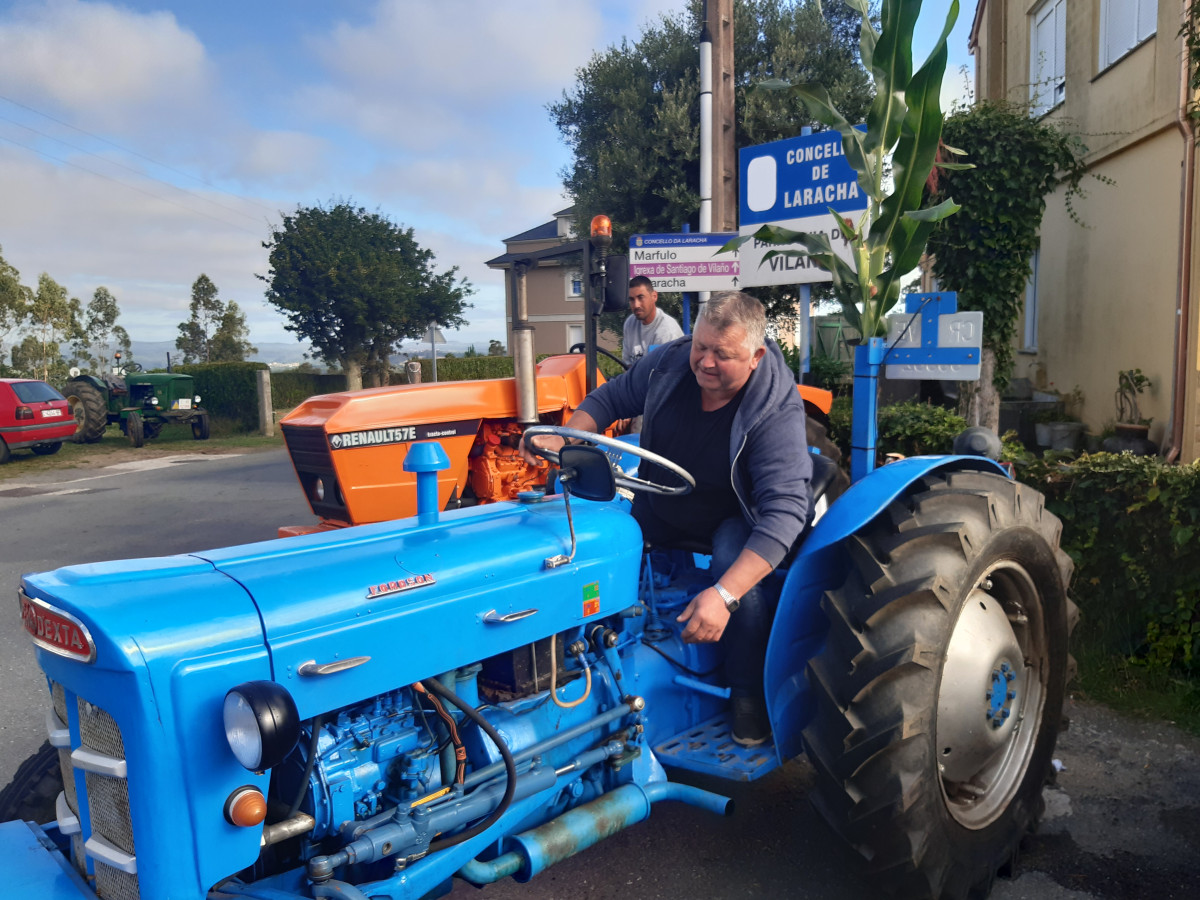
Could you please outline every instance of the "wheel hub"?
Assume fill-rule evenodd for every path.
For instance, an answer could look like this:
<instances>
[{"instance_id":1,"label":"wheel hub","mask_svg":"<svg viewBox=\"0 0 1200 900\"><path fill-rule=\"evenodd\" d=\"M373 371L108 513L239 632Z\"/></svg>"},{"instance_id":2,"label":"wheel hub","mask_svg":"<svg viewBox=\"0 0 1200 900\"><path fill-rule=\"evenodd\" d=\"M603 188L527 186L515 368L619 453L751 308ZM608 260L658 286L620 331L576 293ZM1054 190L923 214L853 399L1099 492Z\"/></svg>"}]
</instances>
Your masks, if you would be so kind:
<instances>
[{"instance_id":1,"label":"wheel hub","mask_svg":"<svg viewBox=\"0 0 1200 900\"><path fill-rule=\"evenodd\" d=\"M1021 648L1002 604L978 586L969 596L961 611L947 648L939 698L937 734L940 768L946 780L967 782L1007 741L1016 723L1013 712L1023 669Z\"/></svg>"}]
</instances>

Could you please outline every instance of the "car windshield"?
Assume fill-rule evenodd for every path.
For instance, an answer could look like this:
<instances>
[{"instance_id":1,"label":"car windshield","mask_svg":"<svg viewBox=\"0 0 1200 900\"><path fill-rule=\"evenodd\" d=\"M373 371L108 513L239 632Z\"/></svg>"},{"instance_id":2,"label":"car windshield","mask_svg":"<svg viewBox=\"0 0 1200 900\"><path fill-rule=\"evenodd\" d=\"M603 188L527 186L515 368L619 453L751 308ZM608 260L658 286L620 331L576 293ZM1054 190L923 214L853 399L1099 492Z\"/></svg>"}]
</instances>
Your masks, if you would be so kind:
<instances>
[{"instance_id":1,"label":"car windshield","mask_svg":"<svg viewBox=\"0 0 1200 900\"><path fill-rule=\"evenodd\" d=\"M21 402L28 403L50 401L60 401L65 399L59 392L49 385L41 381L13 382L12 387L16 395Z\"/></svg>"}]
</instances>

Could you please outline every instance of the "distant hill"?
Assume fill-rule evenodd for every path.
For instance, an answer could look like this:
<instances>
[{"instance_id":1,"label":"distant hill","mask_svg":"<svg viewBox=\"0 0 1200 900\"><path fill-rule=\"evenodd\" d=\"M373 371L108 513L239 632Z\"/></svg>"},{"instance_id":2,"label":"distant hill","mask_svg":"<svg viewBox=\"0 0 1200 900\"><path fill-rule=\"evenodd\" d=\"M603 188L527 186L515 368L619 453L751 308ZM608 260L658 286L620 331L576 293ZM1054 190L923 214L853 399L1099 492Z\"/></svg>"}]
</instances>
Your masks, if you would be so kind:
<instances>
[{"instance_id":1,"label":"distant hill","mask_svg":"<svg viewBox=\"0 0 1200 900\"><path fill-rule=\"evenodd\" d=\"M312 357L309 361L319 367L323 367L323 362L312 353L309 345L297 343L277 343L257 342L258 353L249 357L249 361L262 362L275 367L286 368L295 366L305 361L304 353L309 352ZM173 363L181 361L183 356L177 351L173 341L132 341L132 358L147 368L166 367L168 352ZM429 344L408 344L402 347L402 352L391 357L393 365L401 365L409 357L430 358ZM439 358L448 354L462 356L471 345L467 343L449 342L437 345Z\"/></svg>"}]
</instances>

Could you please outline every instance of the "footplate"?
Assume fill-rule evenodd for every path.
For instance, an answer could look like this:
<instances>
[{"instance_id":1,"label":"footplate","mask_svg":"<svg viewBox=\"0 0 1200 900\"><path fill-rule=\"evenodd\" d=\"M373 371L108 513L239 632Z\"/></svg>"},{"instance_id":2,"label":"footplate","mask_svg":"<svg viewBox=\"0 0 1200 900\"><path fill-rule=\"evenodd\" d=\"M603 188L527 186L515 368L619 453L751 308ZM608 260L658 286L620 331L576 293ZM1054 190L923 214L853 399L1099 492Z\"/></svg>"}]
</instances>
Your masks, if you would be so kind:
<instances>
[{"instance_id":1,"label":"footplate","mask_svg":"<svg viewBox=\"0 0 1200 900\"><path fill-rule=\"evenodd\" d=\"M653 750L662 764L733 780L754 781L775 769L779 765L773 742L769 741L756 747L748 748L740 746L733 741L729 716L723 713L705 722L688 729L656 746Z\"/></svg>"}]
</instances>

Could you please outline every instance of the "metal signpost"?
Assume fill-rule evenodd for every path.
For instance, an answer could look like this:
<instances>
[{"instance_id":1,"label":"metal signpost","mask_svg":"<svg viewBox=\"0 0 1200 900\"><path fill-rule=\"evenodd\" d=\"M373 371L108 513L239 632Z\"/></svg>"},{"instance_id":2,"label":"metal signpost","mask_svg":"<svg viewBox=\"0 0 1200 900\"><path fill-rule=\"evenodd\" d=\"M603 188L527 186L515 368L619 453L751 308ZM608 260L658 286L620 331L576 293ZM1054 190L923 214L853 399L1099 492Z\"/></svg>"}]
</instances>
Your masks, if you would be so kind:
<instances>
[{"instance_id":1,"label":"metal signpost","mask_svg":"<svg viewBox=\"0 0 1200 900\"><path fill-rule=\"evenodd\" d=\"M889 317L889 339L872 338L855 348L854 375L854 402L851 430L851 480L857 482L874 469L877 437L877 379L882 365L888 378L934 380L978 380L980 372L983 312L957 312L956 294L952 292L906 295L905 314Z\"/></svg>"},{"instance_id":2,"label":"metal signpost","mask_svg":"<svg viewBox=\"0 0 1200 900\"><path fill-rule=\"evenodd\" d=\"M629 244L629 277L644 276L650 279L656 291L683 292L735 290L739 287L740 265L738 253L717 254L721 247L738 235L732 233L676 233L632 235Z\"/></svg>"},{"instance_id":3,"label":"metal signpost","mask_svg":"<svg viewBox=\"0 0 1200 900\"><path fill-rule=\"evenodd\" d=\"M441 343L446 343L444 336L436 324L431 323L423 339L430 342L431 346L432 374L433 381L437 383L437 355L436 344Z\"/></svg>"},{"instance_id":4,"label":"metal signpost","mask_svg":"<svg viewBox=\"0 0 1200 900\"><path fill-rule=\"evenodd\" d=\"M743 236L752 234L764 224L774 224L798 231L826 234L834 251L852 263L848 240L843 237L840 219L832 212L855 218L868 207L868 198L858 185L857 174L844 157L841 134L832 130L740 149L739 153L740 191L739 233ZM770 245L752 241L741 247L742 283L744 287L801 284L832 280L830 274L807 258L774 257L763 264L763 257L771 250L803 249L801 245Z\"/></svg>"}]
</instances>

